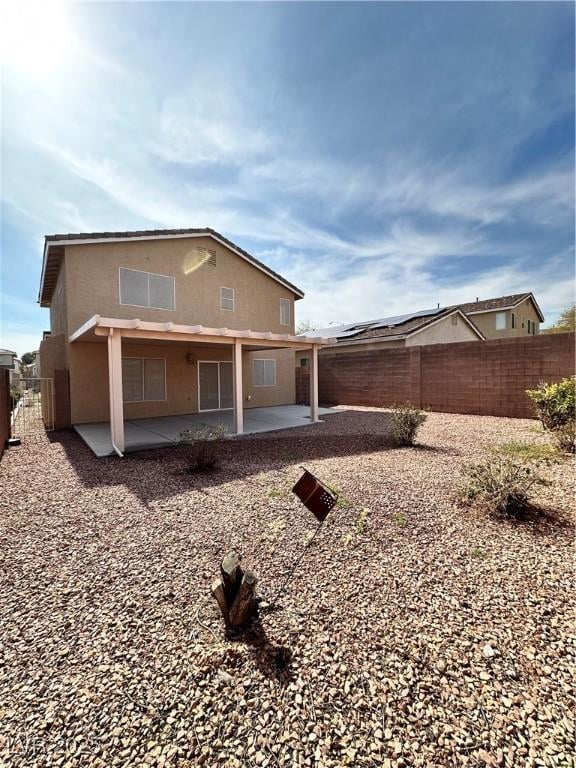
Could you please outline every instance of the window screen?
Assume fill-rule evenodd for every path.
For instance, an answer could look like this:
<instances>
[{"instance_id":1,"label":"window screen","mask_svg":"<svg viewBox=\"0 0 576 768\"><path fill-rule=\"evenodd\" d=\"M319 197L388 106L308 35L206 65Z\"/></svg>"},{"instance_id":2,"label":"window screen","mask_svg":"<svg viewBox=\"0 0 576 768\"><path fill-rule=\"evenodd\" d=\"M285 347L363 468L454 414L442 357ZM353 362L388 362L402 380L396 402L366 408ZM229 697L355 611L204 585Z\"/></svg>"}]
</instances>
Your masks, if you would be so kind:
<instances>
[{"instance_id":1,"label":"window screen","mask_svg":"<svg viewBox=\"0 0 576 768\"><path fill-rule=\"evenodd\" d=\"M149 307L154 308L171 310L175 309L174 295L175 289L175 281L173 277L154 274L149 274Z\"/></svg>"},{"instance_id":2,"label":"window screen","mask_svg":"<svg viewBox=\"0 0 576 768\"><path fill-rule=\"evenodd\" d=\"M175 277L161 275L125 268L120 268L120 304L170 310L175 310Z\"/></svg>"},{"instance_id":3,"label":"window screen","mask_svg":"<svg viewBox=\"0 0 576 768\"><path fill-rule=\"evenodd\" d=\"M124 268L120 268L120 303L125 304L145 307L149 306L148 285L148 273Z\"/></svg>"},{"instance_id":4,"label":"window screen","mask_svg":"<svg viewBox=\"0 0 576 768\"><path fill-rule=\"evenodd\" d=\"M253 376L254 386L262 387L265 386L276 386L276 360L272 359L255 359L253 362Z\"/></svg>"},{"instance_id":5,"label":"window screen","mask_svg":"<svg viewBox=\"0 0 576 768\"><path fill-rule=\"evenodd\" d=\"M512 312L511 315L511 325L512 329L515 329L516 327L516 316L514 312Z\"/></svg>"},{"instance_id":6,"label":"window screen","mask_svg":"<svg viewBox=\"0 0 576 768\"><path fill-rule=\"evenodd\" d=\"M123 402L157 401L166 399L165 380L165 359L131 358L122 358Z\"/></svg>"},{"instance_id":7,"label":"window screen","mask_svg":"<svg viewBox=\"0 0 576 768\"><path fill-rule=\"evenodd\" d=\"M138 358L122 358L122 375L123 397L124 402L137 402L144 400L143 392L142 359Z\"/></svg>"},{"instance_id":8,"label":"window screen","mask_svg":"<svg viewBox=\"0 0 576 768\"><path fill-rule=\"evenodd\" d=\"M505 330L507 326L506 317L506 312L497 312L496 315L496 330Z\"/></svg>"},{"instance_id":9,"label":"window screen","mask_svg":"<svg viewBox=\"0 0 576 768\"><path fill-rule=\"evenodd\" d=\"M233 311L234 309L234 289L229 288L221 287L220 292L220 307L222 310Z\"/></svg>"},{"instance_id":10,"label":"window screen","mask_svg":"<svg viewBox=\"0 0 576 768\"><path fill-rule=\"evenodd\" d=\"M287 299L280 299L280 324L285 325L290 325L290 301Z\"/></svg>"}]
</instances>

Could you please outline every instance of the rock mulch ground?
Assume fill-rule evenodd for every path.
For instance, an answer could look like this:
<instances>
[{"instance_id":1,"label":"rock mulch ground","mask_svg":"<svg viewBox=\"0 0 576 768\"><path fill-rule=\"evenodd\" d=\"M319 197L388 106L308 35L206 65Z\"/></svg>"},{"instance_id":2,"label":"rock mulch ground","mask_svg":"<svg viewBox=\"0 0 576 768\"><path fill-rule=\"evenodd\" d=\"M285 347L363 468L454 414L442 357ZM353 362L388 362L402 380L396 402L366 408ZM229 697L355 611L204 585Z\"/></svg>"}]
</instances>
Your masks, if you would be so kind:
<instances>
[{"instance_id":1,"label":"rock mulch ground","mask_svg":"<svg viewBox=\"0 0 576 768\"><path fill-rule=\"evenodd\" d=\"M420 448L392 449L386 444L390 416L384 411L356 410L329 415L323 424L226 443L224 469L211 476L185 474L186 456L181 449L150 452L119 459L96 459L75 435L66 433L11 449L2 458L0 508L0 765L9 767L218 766L398 766L574 766L574 655L572 615L573 467L567 460L546 470L553 483L541 490L541 504L560 510L560 516L527 525L498 522L457 506L454 496L461 464L478 456L484 446L508 440L545 441L534 422L485 417L432 414L422 430ZM246 637L225 637L219 613L207 593L223 552L237 546L260 577L259 592L270 599L295 556L314 531L315 521L289 491L303 464L342 491L341 501L308 553L278 611L263 610Z\"/></svg>"}]
</instances>

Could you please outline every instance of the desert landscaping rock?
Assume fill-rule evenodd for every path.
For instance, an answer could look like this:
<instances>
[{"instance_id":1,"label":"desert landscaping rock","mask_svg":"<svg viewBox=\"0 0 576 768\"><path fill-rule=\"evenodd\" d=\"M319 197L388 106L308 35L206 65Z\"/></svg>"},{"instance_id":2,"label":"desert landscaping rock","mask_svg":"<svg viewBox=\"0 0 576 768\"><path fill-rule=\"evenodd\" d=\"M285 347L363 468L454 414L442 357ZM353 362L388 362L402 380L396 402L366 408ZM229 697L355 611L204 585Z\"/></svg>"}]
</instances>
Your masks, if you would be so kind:
<instances>
[{"instance_id":1,"label":"desert landscaping rock","mask_svg":"<svg viewBox=\"0 0 576 768\"><path fill-rule=\"evenodd\" d=\"M6 452L0 466L2 493L0 499L0 766L10 768L215 767L382 766L393 768L464 766L563 767L574 766L573 488L574 460L551 465L544 471L553 484L539 488L539 504L558 513L531 523L502 522L462 507L455 501L461 465L479 457L484 447L509 440L546 442L535 422L487 417L430 414L415 448L394 449L388 444L389 415L383 410L356 409L329 415L321 425L225 442L221 471L206 475L187 473L186 449L152 451L117 459L96 459L72 432L34 440ZM243 553L243 565L256 571L262 609L248 633L227 633L209 589L224 553L234 547ZM276 608L271 604L285 574L316 528L315 520L290 492L303 465L340 491L340 499Z\"/></svg>"}]
</instances>

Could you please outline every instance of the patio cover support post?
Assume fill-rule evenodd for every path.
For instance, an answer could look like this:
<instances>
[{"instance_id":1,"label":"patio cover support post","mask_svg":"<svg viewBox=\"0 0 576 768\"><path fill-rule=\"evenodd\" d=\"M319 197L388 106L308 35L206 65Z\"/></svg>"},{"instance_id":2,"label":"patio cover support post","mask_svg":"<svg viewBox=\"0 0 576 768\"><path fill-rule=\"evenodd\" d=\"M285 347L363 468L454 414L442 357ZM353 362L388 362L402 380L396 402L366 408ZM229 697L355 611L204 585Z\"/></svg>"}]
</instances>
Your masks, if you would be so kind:
<instances>
[{"instance_id":1,"label":"patio cover support post","mask_svg":"<svg viewBox=\"0 0 576 768\"><path fill-rule=\"evenodd\" d=\"M122 376L122 339L119 331L111 328L108 337L108 361L110 416L110 431L112 444L116 453L122 457L125 447L123 407Z\"/></svg>"},{"instance_id":2,"label":"patio cover support post","mask_svg":"<svg viewBox=\"0 0 576 768\"><path fill-rule=\"evenodd\" d=\"M319 422L318 409L318 347L315 345L311 347L310 385L310 418L311 422Z\"/></svg>"},{"instance_id":3,"label":"patio cover support post","mask_svg":"<svg viewBox=\"0 0 576 768\"><path fill-rule=\"evenodd\" d=\"M237 337L234 342L233 364L234 384L234 428L236 434L243 434L243 397L242 364L242 343Z\"/></svg>"}]
</instances>

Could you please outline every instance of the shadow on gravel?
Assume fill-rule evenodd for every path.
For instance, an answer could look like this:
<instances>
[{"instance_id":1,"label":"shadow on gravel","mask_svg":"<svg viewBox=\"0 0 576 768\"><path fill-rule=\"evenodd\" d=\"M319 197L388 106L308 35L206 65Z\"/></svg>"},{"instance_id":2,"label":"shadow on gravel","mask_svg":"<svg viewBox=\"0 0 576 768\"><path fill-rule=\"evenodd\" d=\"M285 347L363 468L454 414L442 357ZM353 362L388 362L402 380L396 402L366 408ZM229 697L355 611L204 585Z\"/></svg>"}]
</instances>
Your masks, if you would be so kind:
<instances>
[{"instance_id":1,"label":"shadow on gravel","mask_svg":"<svg viewBox=\"0 0 576 768\"><path fill-rule=\"evenodd\" d=\"M228 629L226 633L226 640L233 642L242 642L250 648L250 653L256 667L267 678L275 679L283 685L286 685L294 679L294 673L292 667L292 653L289 648L271 643L267 635L258 612L245 629Z\"/></svg>"},{"instance_id":2,"label":"shadow on gravel","mask_svg":"<svg viewBox=\"0 0 576 768\"><path fill-rule=\"evenodd\" d=\"M390 437L390 414L383 412L346 411L324 417L323 423L303 427L227 440L222 443L218 470L208 474L195 474L186 472L190 447L178 446L127 454L124 458L96 458L76 433L69 429L50 435L51 441L60 443L72 467L86 488L123 485L145 503L170 497L192 489L200 491L225 483L269 471L279 471L286 467L328 458L348 456L352 462L356 456L395 449ZM432 454L450 454L451 452L438 447L420 445L412 449Z\"/></svg>"},{"instance_id":3,"label":"shadow on gravel","mask_svg":"<svg viewBox=\"0 0 576 768\"><path fill-rule=\"evenodd\" d=\"M530 505L522 515L512 520L507 521L509 525L516 526L521 526L526 528L536 535L541 536L556 536L559 534L568 535L572 538L576 530L574 521L561 511L557 509L535 505Z\"/></svg>"}]
</instances>

